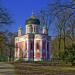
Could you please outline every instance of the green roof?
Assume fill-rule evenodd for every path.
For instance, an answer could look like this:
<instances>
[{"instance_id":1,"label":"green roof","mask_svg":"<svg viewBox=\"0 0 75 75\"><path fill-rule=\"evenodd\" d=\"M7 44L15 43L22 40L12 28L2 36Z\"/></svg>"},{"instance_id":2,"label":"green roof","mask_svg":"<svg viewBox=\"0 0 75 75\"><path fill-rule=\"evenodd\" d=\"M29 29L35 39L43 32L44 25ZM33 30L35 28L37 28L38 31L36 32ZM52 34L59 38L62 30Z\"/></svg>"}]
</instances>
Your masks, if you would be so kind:
<instances>
[{"instance_id":1,"label":"green roof","mask_svg":"<svg viewBox=\"0 0 75 75\"><path fill-rule=\"evenodd\" d=\"M40 25L40 23L39 19L38 19L34 16L32 16L26 20L26 25L31 24L35 24Z\"/></svg>"}]
</instances>

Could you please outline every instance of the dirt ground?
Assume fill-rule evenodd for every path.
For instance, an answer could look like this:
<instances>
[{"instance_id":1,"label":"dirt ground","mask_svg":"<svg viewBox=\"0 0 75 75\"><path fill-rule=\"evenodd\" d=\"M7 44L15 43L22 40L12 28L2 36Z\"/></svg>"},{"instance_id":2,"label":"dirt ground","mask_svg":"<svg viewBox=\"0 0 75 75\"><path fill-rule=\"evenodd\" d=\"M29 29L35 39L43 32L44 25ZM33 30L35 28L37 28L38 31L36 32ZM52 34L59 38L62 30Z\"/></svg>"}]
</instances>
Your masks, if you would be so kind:
<instances>
[{"instance_id":1,"label":"dirt ground","mask_svg":"<svg viewBox=\"0 0 75 75\"><path fill-rule=\"evenodd\" d=\"M28 63L24 62L26 63L13 63L14 67L15 65L15 70L17 75L75 75L75 67L73 66L63 66L51 65L44 63L45 64L35 63Z\"/></svg>"}]
</instances>

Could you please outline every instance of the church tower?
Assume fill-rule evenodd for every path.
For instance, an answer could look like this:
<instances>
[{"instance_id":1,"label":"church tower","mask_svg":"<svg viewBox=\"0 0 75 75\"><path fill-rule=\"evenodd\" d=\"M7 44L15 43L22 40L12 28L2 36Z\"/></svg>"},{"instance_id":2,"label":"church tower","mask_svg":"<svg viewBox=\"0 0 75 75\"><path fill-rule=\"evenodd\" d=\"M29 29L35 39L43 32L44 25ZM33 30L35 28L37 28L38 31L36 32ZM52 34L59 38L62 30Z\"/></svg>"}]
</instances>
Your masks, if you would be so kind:
<instances>
[{"instance_id":1,"label":"church tower","mask_svg":"<svg viewBox=\"0 0 75 75\"><path fill-rule=\"evenodd\" d=\"M43 26L43 34L48 34L48 30L47 26Z\"/></svg>"},{"instance_id":2,"label":"church tower","mask_svg":"<svg viewBox=\"0 0 75 75\"><path fill-rule=\"evenodd\" d=\"M22 36L22 29L23 28L19 27L18 32L18 36Z\"/></svg>"},{"instance_id":3,"label":"church tower","mask_svg":"<svg viewBox=\"0 0 75 75\"><path fill-rule=\"evenodd\" d=\"M39 27L40 23L39 18L38 20L34 13L32 13L32 16L27 19L26 22L26 33L32 33L32 34L40 32L39 31Z\"/></svg>"}]
</instances>

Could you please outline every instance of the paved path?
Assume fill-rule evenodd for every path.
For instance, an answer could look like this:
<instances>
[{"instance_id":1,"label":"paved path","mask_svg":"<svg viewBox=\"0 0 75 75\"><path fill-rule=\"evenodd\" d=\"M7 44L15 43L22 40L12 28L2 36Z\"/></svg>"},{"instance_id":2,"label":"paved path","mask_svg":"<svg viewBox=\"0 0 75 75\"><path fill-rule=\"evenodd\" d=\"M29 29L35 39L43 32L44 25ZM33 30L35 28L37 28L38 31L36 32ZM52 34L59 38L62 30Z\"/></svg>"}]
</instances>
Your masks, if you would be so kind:
<instances>
[{"instance_id":1,"label":"paved path","mask_svg":"<svg viewBox=\"0 0 75 75\"><path fill-rule=\"evenodd\" d=\"M0 75L17 75L15 73L14 66L10 64L4 62L0 62Z\"/></svg>"}]
</instances>

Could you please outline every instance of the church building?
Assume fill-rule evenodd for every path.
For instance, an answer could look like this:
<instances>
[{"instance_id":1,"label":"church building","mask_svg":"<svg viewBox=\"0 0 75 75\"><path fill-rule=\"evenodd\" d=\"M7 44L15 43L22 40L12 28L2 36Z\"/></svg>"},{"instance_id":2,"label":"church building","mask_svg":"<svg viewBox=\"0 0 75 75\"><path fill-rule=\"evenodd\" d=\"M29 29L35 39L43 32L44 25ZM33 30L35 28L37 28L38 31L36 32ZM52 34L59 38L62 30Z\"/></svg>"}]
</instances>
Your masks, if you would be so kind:
<instances>
[{"instance_id":1,"label":"church building","mask_svg":"<svg viewBox=\"0 0 75 75\"><path fill-rule=\"evenodd\" d=\"M19 36L15 37L15 56L14 54L15 60L17 60L22 59L26 61L49 61L50 59L50 57L51 53L50 55L51 49L51 38L52 37L48 36L48 30L47 26L43 25L40 24L40 20L33 14L32 16L27 19L25 23L26 28L26 32L23 36L22 32L22 28L20 26L18 30L18 35Z\"/></svg>"}]
</instances>

